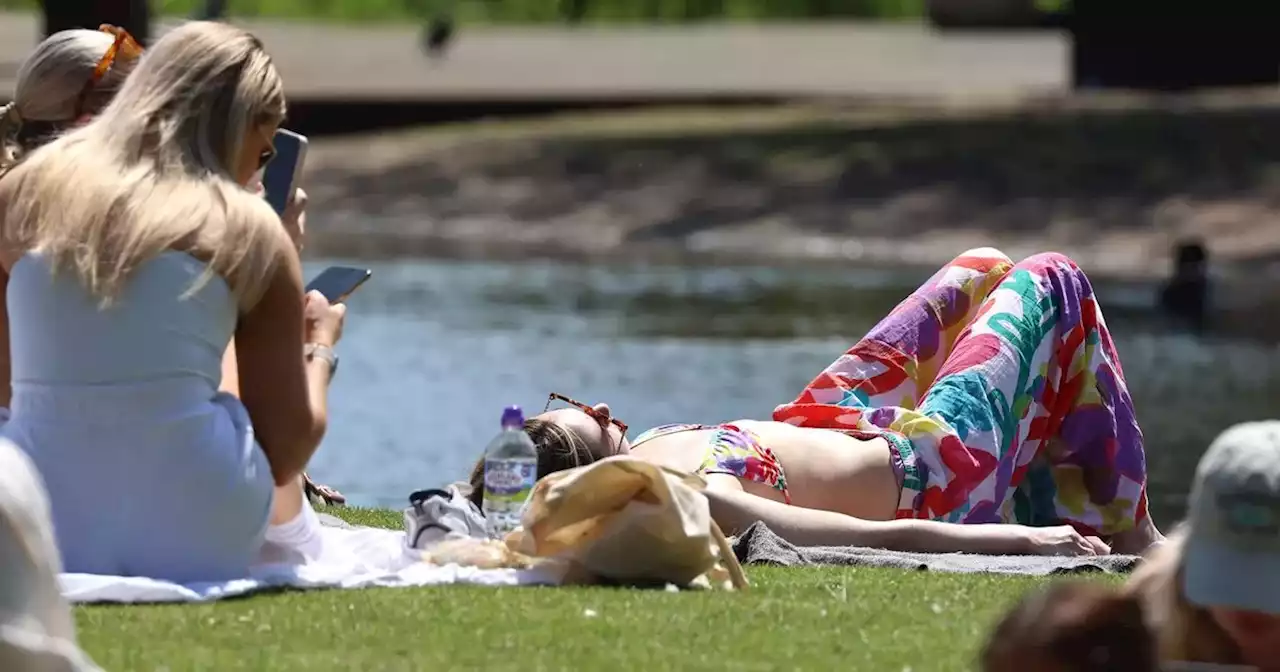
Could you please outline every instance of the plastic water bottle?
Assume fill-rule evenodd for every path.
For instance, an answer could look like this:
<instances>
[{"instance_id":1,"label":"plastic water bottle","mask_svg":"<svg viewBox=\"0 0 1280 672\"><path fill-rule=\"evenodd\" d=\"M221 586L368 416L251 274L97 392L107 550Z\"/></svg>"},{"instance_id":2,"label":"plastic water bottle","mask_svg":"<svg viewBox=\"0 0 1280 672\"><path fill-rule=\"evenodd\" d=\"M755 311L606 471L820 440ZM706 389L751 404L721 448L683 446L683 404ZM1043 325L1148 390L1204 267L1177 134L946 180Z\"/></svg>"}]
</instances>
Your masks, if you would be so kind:
<instances>
[{"instance_id":1,"label":"plastic water bottle","mask_svg":"<svg viewBox=\"0 0 1280 672\"><path fill-rule=\"evenodd\" d=\"M535 446L523 429L524 417L519 406L505 408L501 417L502 432L490 442L485 451L483 510L491 536L501 537L520 525L520 514L537 480L537 454Z\"/></svg>"}]
</instances>

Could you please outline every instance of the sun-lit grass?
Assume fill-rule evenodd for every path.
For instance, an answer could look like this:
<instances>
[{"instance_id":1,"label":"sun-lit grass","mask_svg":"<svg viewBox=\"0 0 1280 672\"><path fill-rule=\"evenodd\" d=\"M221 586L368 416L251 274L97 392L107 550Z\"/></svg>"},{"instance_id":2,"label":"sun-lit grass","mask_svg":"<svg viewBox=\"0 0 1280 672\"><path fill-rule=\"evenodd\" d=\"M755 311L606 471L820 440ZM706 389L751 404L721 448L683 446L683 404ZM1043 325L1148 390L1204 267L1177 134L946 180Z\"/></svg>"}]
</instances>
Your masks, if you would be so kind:
<instances>
[{"instance_id":1,"label":"sun-lit grass","mask_svg":"<svg viewBox=\"0 0 1280 672\"><path fill-rule=\"evenodd\" d=\"M747 593L683 592L605 588L488 588L471 586L276 593L210 604L82 607L76 610L83 647L107 670L234 670L424 670L429 669L542 670L774 669L968 670L989 625L1007 604L1043 579L941 574L865 568L756 568L748 570L753 585ZM399 527L398 512L351 508L329 510L354 523Z\"/></svg>"}]
</instances>

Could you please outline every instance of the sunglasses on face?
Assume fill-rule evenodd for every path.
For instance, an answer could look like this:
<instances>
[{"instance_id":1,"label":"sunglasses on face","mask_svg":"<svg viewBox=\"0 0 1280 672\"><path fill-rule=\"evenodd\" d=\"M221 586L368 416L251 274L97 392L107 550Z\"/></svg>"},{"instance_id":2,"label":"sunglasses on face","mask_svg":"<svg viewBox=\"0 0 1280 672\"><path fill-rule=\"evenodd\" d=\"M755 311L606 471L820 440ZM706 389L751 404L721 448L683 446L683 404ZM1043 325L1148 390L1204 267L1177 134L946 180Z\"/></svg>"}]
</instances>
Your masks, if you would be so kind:
<instances>
[{"instance_id":1,"label":"sunglasses on face","mask_svg":"<svg viewBox=\"0 0 1280 672\"><path fill-rule=\"evenodd\" d=\"M603 428L606 423L612 424L620 430L620 436L624 438L628 430L628 425L617 418L606 416L592 407L580 402L566 396L555 393L551 393L544 408L544 413L550 410L553 403L558 401L581 411L597 421Z\"/></svg>"},{"instance_id":2,"label":"sunglasses on face","mask_svg":"<svg viewBox=\"0 0 1280 672\"><path fill-rule=\"evenodd\" d=\"M79 94L75 109L75 118L80 118L84 113L88 99L93 90L102 79L111 69L119 56L123 56L126 60L132 60L140 57L143 50L140 44L123 28L107 24L101 24L98 31L114 36L114 41L108 48Z\"/></svg>"}]
</instances>

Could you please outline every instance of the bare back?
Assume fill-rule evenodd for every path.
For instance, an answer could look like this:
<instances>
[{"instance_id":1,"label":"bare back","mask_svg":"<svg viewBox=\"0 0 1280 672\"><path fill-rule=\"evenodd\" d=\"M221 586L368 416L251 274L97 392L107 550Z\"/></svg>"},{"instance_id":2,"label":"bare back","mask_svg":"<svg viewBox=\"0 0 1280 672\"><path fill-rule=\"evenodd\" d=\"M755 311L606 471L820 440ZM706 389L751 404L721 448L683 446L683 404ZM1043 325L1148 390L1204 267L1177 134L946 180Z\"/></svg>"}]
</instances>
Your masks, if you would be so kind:
<instances>
[{"instance_id":1,"label":"bare back","mask_svg":"<svg viewBox=\"0 0 1280 672\"><path fill-rule=\"evenodd\" d=\"M793 505L837 512L869 520L891 520L897 508L900 486L892 466L889 443L881 438L863 440L836 431L798 427L780 422L743 420L731 424L750 431L774 454L784 474ZM706 428L663 434L633 446L632 455L683 471L698 471L705 459L716 428ZM745 478L736 478L745 492L777 501L784 501L784 493L773 487ZM713 474L707 479L713 488L722 474Z\"/></svg>"}]
</instances>

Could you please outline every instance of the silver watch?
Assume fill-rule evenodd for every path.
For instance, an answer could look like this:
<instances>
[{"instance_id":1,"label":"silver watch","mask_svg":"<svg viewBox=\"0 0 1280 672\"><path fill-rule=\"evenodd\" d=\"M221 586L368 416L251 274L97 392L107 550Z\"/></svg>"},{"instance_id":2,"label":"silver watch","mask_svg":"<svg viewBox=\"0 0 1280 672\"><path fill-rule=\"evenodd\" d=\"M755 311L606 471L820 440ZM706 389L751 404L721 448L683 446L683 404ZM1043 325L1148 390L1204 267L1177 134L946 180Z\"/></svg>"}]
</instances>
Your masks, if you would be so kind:
<instances>
[{"instance_id":1,"label":"silver watch","mask_svg":"<svg viewBox=\"0 0 1280 672\"><path fill-rule=\"evenodd\" d=\"M307 362L311 361L318 358L328 363L330 370L330 380L334 377L338 368L339 360L338 356L332 347L319 343L311 342L304 345L304 355Z\"/></svg>"}]
</instances>

